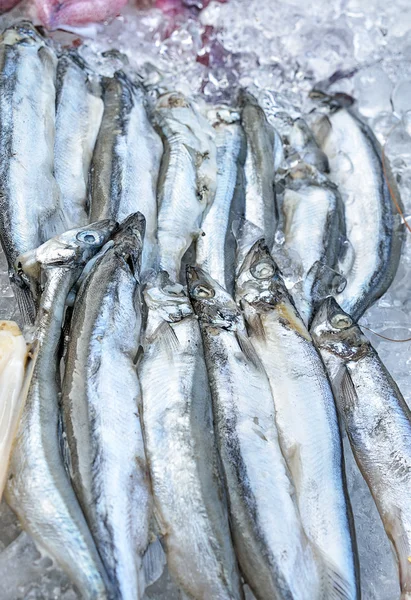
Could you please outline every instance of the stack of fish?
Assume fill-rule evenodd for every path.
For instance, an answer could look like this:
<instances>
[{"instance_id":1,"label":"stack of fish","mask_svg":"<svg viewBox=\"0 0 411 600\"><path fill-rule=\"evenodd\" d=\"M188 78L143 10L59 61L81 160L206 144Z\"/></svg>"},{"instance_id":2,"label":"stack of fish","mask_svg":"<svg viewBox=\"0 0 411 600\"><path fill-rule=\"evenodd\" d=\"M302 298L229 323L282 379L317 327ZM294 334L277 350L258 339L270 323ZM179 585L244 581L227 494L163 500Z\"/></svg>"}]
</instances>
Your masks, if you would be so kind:
<instances>
[{"instance_id":1,"label":"stack of fish","mask_svg":"<svg viewBox=\"0 0 411 600\"><path fill-rule=\"evenodd\" d=\"M411 599L411 416L401 394L356 322L360 316L390 286L400 258L402 231L383 172L379 148L369 130L351 110L324 98L311 125L274 105L267 112L246 92L239 93L238 106L201 107L178 92L161 93L152 109L143 88L122 71L107 79L94 74L74 50L59 53L27 22L6 30L1 37L0 118L0 230L15 295L35 349L23 387L21 373L4 394L0 430L10 420L15 441L1 446L4 469L10 463L4 495L24 527L73 580L82 598L136 600L162 574L165 562L184 599L243 599L245 582L258 600L359 599L360 585L354 526L346 486L339 418L346 428L356 460L372 493L397 556L403 599Z\"/></svg>"}]
</instances>

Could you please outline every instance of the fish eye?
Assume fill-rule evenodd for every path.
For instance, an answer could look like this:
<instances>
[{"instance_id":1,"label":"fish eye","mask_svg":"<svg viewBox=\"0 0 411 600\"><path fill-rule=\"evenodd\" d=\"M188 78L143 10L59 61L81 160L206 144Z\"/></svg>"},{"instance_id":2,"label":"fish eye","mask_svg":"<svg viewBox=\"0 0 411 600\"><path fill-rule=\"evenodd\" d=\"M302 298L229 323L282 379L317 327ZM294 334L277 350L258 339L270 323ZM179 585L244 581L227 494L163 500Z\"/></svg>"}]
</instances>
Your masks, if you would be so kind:
<instances>
[{"instance_id":1,"label":"fish eye","mask_svg":"<svg viewBox=\"0 0 411 600\"><path fill-rule=\"evenodd\" d=\"M341 329L345 329L351 326L352 324L352 320L349 316L342 314L336 314L338 315L334 315L331 319L331 324L334 328Z\"/></svg>"},{"instance_id":2,"label":"fish eye","mask_svg":"<svg viewBox=\"0 0 411 600\"><path fill-rule=\"evenodd\" d=\"M193 290L193 295L198 298L204 299L208 299L214 297L215 293L214 289L207 286L203 284L198 284Z\"/></svg>"},{"instance_id":3,"label":"fish eye","mask_svg":"<svg viewBox=\"0 0 411 600\"><path fill-rule=\"evenodd\" d=\"M100 236L95 232L91 230L86 230L88 231L83 231L79 232L76 236L76 239L81 242L91 245L93 245L100 242Z\"/></svg>"},{"instance_id":4,"label":"fish eye","mask_svg":"<svg viewBox=\"0 0 411 600\"><path fill-rule=\"evenodd\" d=\"M275 268L272 262L264 260L257 263L251 267L251 273L255 278L260 280L267 279L271 278L275 272Z\"/></svg>"}]
</instances>

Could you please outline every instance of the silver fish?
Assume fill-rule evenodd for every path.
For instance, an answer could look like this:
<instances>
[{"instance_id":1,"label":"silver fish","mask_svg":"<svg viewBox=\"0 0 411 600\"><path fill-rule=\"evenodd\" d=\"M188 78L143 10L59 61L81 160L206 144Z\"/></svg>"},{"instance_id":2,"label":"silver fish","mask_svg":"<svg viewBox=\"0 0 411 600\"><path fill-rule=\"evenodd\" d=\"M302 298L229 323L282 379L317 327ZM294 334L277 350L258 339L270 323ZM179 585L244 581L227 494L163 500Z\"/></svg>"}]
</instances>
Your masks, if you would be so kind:
<instances>
[{"instance_id":1,"label":"silver fish","mask_svg":"<svg viewBox=\"0 0 411 600\"><path fill-rule=\"evenodd\" d=\"M146 450L150 468L156 515L167 553L168 568L174 579L190 599L203 600L214 598L225 599L239 599L243 598L236 560L231 540L223 486L220 475L216 445L214 438L211 399L198 322L182 286L172 283L166 273L162 272L154 285L147 286L144 294L148 310L148 316L143 357L139 366L143 403L143 414Z\"/></svg>"},{"instance_id":2,"label":"silver fish","mask_svg":"<svg viewBox=\"0 0 411 600\"><path fill-rule=\"evenodd\" d=\"M411 413L401 393L376 352L353 319L337 305L333 298L324 300L313 321L311 331L331 376L338 408L346 429L356 461L370 489L384 525L385 530L395 549L399 566L402 600L411 600L411 510L409 500L411 485Z\"/></svg>"},{"instance_id":3,"label":"silver fish","mask_svg":"<svg viewBox=\"0 0 411 600\"><path fill-rule=\"evenodd\" d=\"M231 527L239 564L246 580L258 600L274 599L319 599L319 580L315 557L300 522L300 517L294 498L294 489L280 447L275 421L275 408L268 379L247 338L243 318L232 297L200 268L188 267L189 294L200 323L213 402L214 424L228 493Z\"/></svg>"},{"instance_id":4,"label":"silver fish","mask_svg":"<svg viewBox=\"0 0 411 600\"><path fill-rule=\"evenodd\" d=\"M0 38L0 118L1 122L0 139L0 153L3 158L0 162L0 238L7 259L14 290L22 316L28 322L34 321L35 305L29 290L17 273L14 264L19 255L38 246L51 237L65 230L66 225L61 206L59 189L53 174L54 164L55 96L55 80L57 59L53 51L30 23L23 22L6 30Z\"/></svg>"},{"instance_id":5,"label":"silver fish","mask_svg":"<svg viewBox=\"0 0 411 600\"><path fill-rule=\"evenodd\" d=\"M260 240L250 251L242 267L237 280L236 297L244 311L251 342L267 373L275 403L276 419L281 447L294 481L302 524L322 566L322 579L324 598L353 599L360 597L355 540L343 466L342 445L333 395L323 364L307 330L296 310L267 247Z\"/></svg>"},{"instance_id":6,"label":"silver fish","mask_svg":"<svg viewBox=\"0 0 411 600\"><path fill-rule=\"evenodd\" d=\"M104 100L104 113L93 156L90 181L90 220L95 221L104 218L111 218L121 221L131 214L140 211L146 218L146 229L142 260L142 273L154 267L156 262L156 238L157 216L156 188L163 148L160 138L151 125L146 110L145 94L142 88L136 85L122 72L116 72L114 78L103 78Z\"/></svg>"},{"instance_id":7,"label":"silver fish","mask_svg":"<svg viewBox=\"0 0 411 600\"><path fill-rule=\"evenodd\" d=\"M60 57L57 65L56 128L54 147L54 168L55 176L61 192L63 209L69 226L72 228L86 225L88 221L87 190L89 169L103 113L104 106L99 78L89 70L81 58L75 50L71 50Z\"/></svg>"},{"instance_id":8,"label":"silver fish","mask_svg":"<svg viewBox=\"0 0 411 600\"><path fill-rule=\"evenodd\" d=\"M275 190L275 146L278 142L273 128L268 122L264 112L252 95L243 91L239 97L242 105L241 120L246 135L247 145L245 164L245 211L244 216L245 220L239 240L238 255L238 266L241 266L244 256L256 240L264 238L269 246L272 247L276 230L278 217Z\"/></svg>"},{"instance_id":9,"label":"silver fish","mask_svg":"<svg viewBox=\"0 0 411 600\"><path fill-rule=\"evenodd\" d=\"M321 139L321 146L328 156L330 163L330 178L338 187L344 202L347 237L353 249L353 263L347 266L342 263L341 268L347 282L345 289L334 296L343 309L356 319L386 291L391 283L397 270L401 249L403 233L400 216L396 212L384 174L381 159L381 150L370 129L349 110L345 108L340 108L329 115L329 127L324 130Z\"/></svg>"},{"instance_id":10,"label":"silver fish","mask_svg":"<svg viewBox=\"0 0 411 600\"><path fill-rule=\"evenodd\" d=\"M216 159L215 134L210 124L188 100L180 93L174 92L160 96L154 114L164 142L164 154L162 162L158 191L159 212L158 219L158 236L160 268L168 273L173 281L179 281L181 259L200 230L200 226L203 215L213 201L216 189L217 170Z\"/></svg>"},{"instance_id":11,"label":"silver fish","mask_svg":"<svg viewBox=\"0 0 411 600\"><path fill-rule=\"evenodd\" d=\"M203 268L223 287L229 289L233 286L232 275L235 256L231 256L231 249L235 249L235 241L230 226L235 211L236 197L242 192L241 185L241 172L245 157L245 140L238 113L225 107L219 107L213 111L210 117L215 121L213 125L216 132L217 164L217 187L214 201L203 220L201 226L202 234L197 238L196 251L196 263Z\"/></svg>"},{"instance_id":12,"label":"silver fish","mask_svg":"<svg viewBox=\"0 0 411 600\"><path fill-rule=\"evenodd\" d=\"M338 274L338 259L343 251L345 236L344 206L337 188L325 179L317 181L304 175L302 179L287 178L286 185L281 204L283 216L283 227L284 241L280 252L292 258L293 270L298 270L298 281L294 283L283 277L290 290L300 316L307 326L311 318L314 305L318 300L328 296L333 289L344 284L345 280ZM275 249L274 256L277 260Z\"/></svg>"},{"instance_id":13,"label":"silver fish","mask_svg":"<svg viewBox=\"0 0 411 600\"><path fill-rule=\"evenodd\" d=\"M38 254L45 280L43 292L36 321L36 338L38 345L38 352L10 463L9 477L5 492L6 500L17 515L23 527L34 539L66 571L85 598L99 600L111 597L108 580L88 527L64 467L60 450L58 397L59 393L58 354L66 297L86 261L94 255L107 241L114 228L114 222L105 221L65 233L64 241L57 239L55 245L51 239Z\"/></svg>"},{"instance_id":14,"label":"silver fish","mask_svg":"<svg viewBox=\"0 0 411 600\"><path fill-rule=\"evenodd\" d=\"M134 361L140 344L141 314L139 292L139 265L144 233L144 217L138 213L130 216L122 223L106 251L99 256L82 284L77 295L71 322L62 395L63 424L69 451L69 470L74 488L107 571L116 588L119 598L126 600L142 598L145 587L142 558L148 546L149 525L151 513L151 497L141 427L139 418L140 388Z\"/></svg>"}]
</instances>

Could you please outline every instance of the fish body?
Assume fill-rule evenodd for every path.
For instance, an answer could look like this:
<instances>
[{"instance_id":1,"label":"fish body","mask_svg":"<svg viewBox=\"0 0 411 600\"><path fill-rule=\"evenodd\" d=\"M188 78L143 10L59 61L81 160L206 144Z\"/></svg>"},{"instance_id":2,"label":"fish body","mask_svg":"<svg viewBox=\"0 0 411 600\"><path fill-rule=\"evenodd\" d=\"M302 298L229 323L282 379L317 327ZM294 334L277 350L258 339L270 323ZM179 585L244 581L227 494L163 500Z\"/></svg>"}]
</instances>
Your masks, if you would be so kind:
<instances>
[{"instance_id":1,"label":"fish body","mask_svg":"<svg viewBox=\"0 0 411 600\"><path fill-rule=\"evenodd\" d=\"M359 327L338 305L332 298L324 300L313 321L311 331L329 372L334 387L338 409L347 432L355 459L368 485L381 517L386 532L394 547L398 559L402 600L409 600L411 596L411 513L408 500L411 483L411 413L401 393L376 352Z\"/></svg>"},{"instance_id":2,"label":"fish body","mask_svg":"<svg viewBox=\"0 0 411 600\"><path fill-rule=\"evenodd\" d=\"M23 317L28 323L34 320L35 308L33 299L14 267L16 259L20 254L32 249L66 229L66 225L61 206L59 189L54 176L55 92L55 83L57 58L31 24L23 22L6 30L0 38L0 117L1 121L0 152L3 158L0 164L0 229L1 241L8 263L14 291Z\"/></svg>"},{"instance_id":3,"label":"fish body","mask_svg":"<svg viewBox=\"0 0 411 600\"><path fill-rule=\"evenodd\" d=\"M400 217L396 212L384 174L383 166L381 161L382 151L369 128L347 109L341 108L329 115L330 126L322 137L322 148L330 160L330 178L337 185L344 202L347 237L354 255L353 264L345 268L343 259L341 269L347 281L345 289L334 296L340 306L356 320L387 290L393 279L397 269L401 251L403 233Z\"/></svg>"},{"instance_id":4,"label":"fish body","mask_svg":"<svg viewBox=\"0 0 411 600\"><path fill-rule=\"evenodd\" d=\"M193 240L199 233L203 215L213 202L216 189L217 170L216 159L215 134L210 124L186 98L179 93L173 92L159 97L155 112L155 118L164 143L164 154L162 160L158 191L158 236L160 268L168 273L173 281L179 280L182 257L190 246Z\"/></svg>"},{"instance_id":5,"label":"fish body","mask_svg":"<svg viewBox=\"0 0 411 600\"><path fill-rule=\"evenodd\" d=\"M90 221L108 218L122 221L129 215L138 211L144 215L146 220L146 230L142 261L142 273L154 267L156 260L156 237L157 215L156 187L162 153L162 142L150 123L146 110L144 89L134 84L123 72L116 72L113 77L103 79L104 112L93 155L90 180Z\"/></svg>"},{"instance_id":6,"label":"fish body","mask_svg":"<svg viewBox=\"0 0 411 600\"><path fill-rule=\"evenodd\" d=\"M55 247L50 240L42 258L45 282L36 322L36 339L38 351L10 462L9 476L5 494L6 500L17 515L23 527L33 538L68 574L84 597L97 600L111 598L108 580L88 527L64 467L60 449L58 397L60 393L58 355L66 296L85 263L108 239L115 225L107 221L72 231L70 237L67 232L64 257L60 241Z\"/></svg>"},{"instance_id":7,"label":"fish body","mask_svg":"<svg viewBox=\"0 0 411 600\"><path fill-rule=\"evenodd\" d=\"M189 293L200 323L213 402L214 425L228 494L232 534L240 566L246 581L257 599L311 599L320 597L319 579L315 558L300 522L300 516L294 498L294 489L280 447L275 421L275 409L269 382L246 336L245 327L240 311L228 293L199 268L190 267L188 271Z\"/></svg>"},{"instance_id":8,"label":"fish body","mask_svg":"<svg viewBox=\"0 0 411 600\"><path fill-rule=\"evenodd\" d=\"M357 575L357 556L348 495L346 488L341 439L333 395L322 361L303 322L297 312L267 247L263 242L257 242L246 258L238 277L236 290L237 300L243 308L251 343L263 365L269 380L275 404L276 421L281 447L293 480L302 524L322 567L322 582L325 598L354 599L359 598L359 583Z\"/></svg>"},{"instance_id":9,"label":"fish body","mask_svg":"<svg viewBox=\"0 0 411 600\"><path fill-rule=\"evenodd\" d=\"M298 311L306 326L311 319L313 308L319 298L328 296L333 287L333 282L339 279L337 270L339 257L342 251L345 233L344 207L337 188L327 182L317 182L307 178L300 180L291 180L286 183L282 204L282 210L284 218L284 241L283 250L292 257L296 266L300 271L300 280L290 289Z\"/></svg>"},{"instance_id":10,"label":"fish body","mask_svg":"<svg viewBox=\"0 0 411 600\"><path fill-rule=\"evenodd\" d=\"M25 383L25 367L30 362L29 353L29 348L17 324L12 321L0 321L0 454L1 458L0 467L0 498L1 498L7 478L8 465L12 446L25 398L25 392L23 388ZM31 372L31 366L26 369Z\"/></svg>"},{"instance_id":11,"label":"fish body","mask_svg":"<svg viewBox=\"0 0 411 600\"><path fill-rule=\"evenodd\" d=\"M216 132L217 164L217 186L214 201L204 218L201 225L202 234L197 238L196 251L196 263L203 268L223 287L232 288L231 273L233 269L234 259L230 253L230 248L236 245L230 227L231 216L234 211L235 197L238 193L241 181L241 169L244 163L245 139L237 114L222 107L217 113L217 122L213 125Z\"/></svg>"},{"instance_id":12,"label":"fish body","mask_svg":"<svg viewBox=\"0 0 411 600\"><path fill-rule=\"evenodd\" d=\"M140 344L141 311L138 271L144 233L144 218L138 213L125 220L105 251L98 257L78 291L71 321L62 394L63 425L69 452L69 470L74 488L108 574L117 590L118 598L130 600L143 597L145 584L142 568L142 558L148 546L149 525L151 514L151 497L140 420L140 388L134 361Z\"/></svg>"},{"instance_id":13,"label":"fish body","mask_svg":"<svg viewBox=\"0 0 411 600\"><path fill-rule=\"evenodd\" d=\"M269 246L272 247L277 226L278 214L276 203L275 186L275 147L278 140L272 127L267 120L263 110L252 95L243 92L240 99L242 105L241 120L246 136L247 146L244 171L245 177L245 209L244 214L245 222L240 240L238 265L241 266L243 258L253 244L257 239L264 238Z\"/></svg>"},{"instance_id":14,"label":"fish body","mask_svg":"<svg viewBox=\"0 0 411 600\"><path fill-rule=\"evenodd\" d=\"M76 51L72 50L62 55L58 60L56 86L57 90L56 101L56 127L54 149L55 176L61 192L62 204L69 228L84 226L88 223L87 189L90 165L103 113L104 106L99 78L88 69Z\"/></svg>"},{"instance_id":15,"label":"fish body","mask_svg":"<svg viewBox=\"0 0 411 600\"><path fill-rule=\"evenodd\" d=\"M162 273L153 285L147 287L144 293L148 311L148 316L144 347L144 355L138 367L142 390L144 428L147 457L149 462L156 516L167 554L168 568L174 580L187 596L198 600L215 599L242 599L243 595L229 528L227 509L213 429L211 399L198 322L182 286L172 284L166 274Z\"/></svg>"}]
</instances>

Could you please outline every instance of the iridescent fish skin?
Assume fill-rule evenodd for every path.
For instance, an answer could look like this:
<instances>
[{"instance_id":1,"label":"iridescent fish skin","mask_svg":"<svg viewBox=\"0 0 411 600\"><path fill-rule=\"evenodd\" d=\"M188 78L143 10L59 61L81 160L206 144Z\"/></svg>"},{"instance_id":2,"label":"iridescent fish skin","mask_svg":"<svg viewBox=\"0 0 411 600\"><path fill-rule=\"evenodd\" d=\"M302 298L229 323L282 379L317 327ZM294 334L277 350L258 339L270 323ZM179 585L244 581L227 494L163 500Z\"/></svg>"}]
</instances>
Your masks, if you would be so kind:
<instances>
[{"instance_id":1,"label":"iridescent fish skin","mask_svg":"<svg viewBox=\"0 0 411 600\"><path fill-rule=\"evenodd\" d=\"M63 423L68 452L68 465L73 486L108 574L121 600L135 600L143 597L145 587L143 556L149 544L149 529L152 505L149 479L140 421L141 399L140 387L134 362L140 345L141 309L139 270L144 233L144 217L138 213L129 216L95 261L83 281L77 294L71 321L62 394Z\"/></svg>"},{"instance_id":2,"label":"iridescent fish skin","mask_svg":"<svg viewBox=\"0 0 411 600\"><path fill-rule=\"evenodd\" d=\"M187 597L202 600L217 598L227 600L240 600L244 597L230 533L226 501L213 426L211 399L198 321L182 286L172 283L166 273L161 272L155 282L147 286L144 293L148 314L144 345L144 354L139 365L139 374L142 390L145 442L151 477L156 517L163 539L170 574Z\"/></svg>"},{"instance_id":3,"label":"iridescent fish skin","mask_svg":"<svg viewBox=\"0 0 411 600\"><path fill-rule=\"evenodd\" d=\"M155 109L154 116L164 144L164 151L158 188L158 202L159 208L158 223L159 267L170 275L172 281L179 281L182 257L199 234L202 218L214 200L217 176L215 133L207 119L201 115L194 103L189 101L180 93L172 92L160 96Z\"/></svg>"},{"instance_id":4,"label":"iridescent fish skin","mask_svg":"<svg viewBox=\"0 0 411 600\"><path fill-rule=\"evenodd\" d=\"M237 111L222 106L210 111L209 118L213 120L213 126L216 133L217 163L217 186L214 200L203 220L201 226L201 235L197 238L196 249L196 261L198 265L206 270L219 284L227 289L231 289L233 285L233 275L235 259L235 241L231 226L235 213L240 207L235 205L242 203L239 197L243 195L242 186L242 172L245 156L245 139Z\"/></svg>"},{"instance_id":5,"label":"iridescent fish skin","mask_svg":"<svg viewBox=\"0 0 411 600\"><path fill-rule=\"evenodd\" d=\"M161 158L163 150L161 140L151 124L146 109L146 100L143 88L132 82L123 72L119 71L111 78L103 78L104 111L92 161L90 181L90 221L109 218L121 221L131 214L140 211L146 218L146 230L142 261L142 274L156 266L156 244L157 210L156 190Z\"/></svg>"},{"instance_id":6,"label":"iridescent fish skin","mask_svg":"<svg viewBox=\"0 0 411 600\"><path fill-rule=\"evenodd\" d=\"M269 382L263 368L248 339L242 315L231 296L199 267L189 267L187 273L189 294L200 323L213 402L214 426L228 495L231 528L236 552L243 575L258 600L272 598L308 600L321 597L318 567L314 553L301 525L299 512L295 500L295 491L280 447L275 420L275 408Z\"/></svg>"},{"instance_id":7,"label":"iridescent fish skin","mask_svg":"<svg viewBox=\"0 0 411 600\"><path fill-rule=\"evenodd\" d=\"M357 551L343 464L342 445L333 395L322 361L303 322L298 313L266 245L259 240L249 252L238 275L236 289L236 299L243 309L250 340L268 376L274 400L280 444L296 488L296 496L302 524L315 552L321 571L324 598L357 599L360 594Z\"/></svg>"},{"instance_id":8,"label":"iridescent fish skin","mask_svg":"<svg viewBox=\"0 0 411 600\"><path fill-rule=\"evenodd\" d=\"M254 97L243 90L240 95L241 109L241 122L246 135L247 147L244 171L245 175L245 201L244 222L239 240L238 255L238 267L240 267L245 255L256 240L263 238L271 248L272 247L277 226L278 216L275 188L275 167L276 145L281 143L267 119L263 110Z\"/></svg>"},{"instance_id":9,"label":"iridescent fish skin","mask_svg":"<svg viewBox=\"0 0 411 600\"><path fill-rule=\"evenodd\" d=\"M10 462L9 478L5 491L5 498L18 517L23 527L33 538L66 572L85 597L95 600L112 598L109 582L83 514L63 464L59 433L59 372L60 368L59 351L66 297L85 264L108 240L115 226L114 222L105 221L64 233L64 242L58 238L49 241L39 256L43 273L43 291L36 321L36 339L38 351Z\"/></svg>"},{"instance_id":10,"label":"iridescent fish skin","mask_svg":"<svg viewBox=\"0 0 411 600\"><path fill-rule=\"evenodd\" d=\"M283 226L284 242L281 248L293 261L293 270L299 270L297 283L289 282L285 276L285 281L291 293L297 309L306 326L310 323L313 310L317 303L332 292L343 281L338 272L338 261L343 249L345 234L344 206L337 188L324 178L316 180L308 175L303 167L299 177L286 179L284 192L281 204L283 216Z\"/></svg>"},{"instance_id":11,"label":"iridescent fish skin","mask_svg":"<svg viewBox=\"0 0 411 600\"><path fill-rule=\"evenodd\" d=\"M398 560L402 600L411 600L411 512L409 500L409 492L411 488L411 412L397 386L361 329L332 297L323 302L314 319L311 328L312 335L326 365L334 388L338 409L347 432L356 461L368 485L381 517L386 532L393 545Z\"/></svg>"},{"instance_id":12,"label":"iridescent fish skin","mask_svg":"<svg viewBox=\"0 0 411 600\"><path fill-rule=\"evenodd\" d=\"M0 153L3 158L0 162L0 231L1 241L8 263L14 290L23 319L30 324L34 319L36 310L33 297L15 269L16 258L21 254L38 246L67 228L61 205L60 193L54 174L55 99L56 55L30 23L23 22L8 29L0 37L0 118L1 122L0 137Z\"/></svg>"},{"instance_id":13,"label":"iridescent fish skin","mask_svg":"<svg viewBox=\"0 0 411 600\"><path fill-rule=\"evenodd\" d=\"M403 236L403 230L400 217L390 196L390 192L385 177L381 158L383 152L368 126L359 120L352 111L345 108L339 108L329 114L329 125L321 136L321 146L329 158L330 166L330 178L338 187L344 202L347 237L353 250L354 260L352 265L345 266L343 261L341 265L342 273L347 280L347 285L341 293L335 294L335 298L342 308L356 320L388 289L394 277L399 263Z\"/></svg>"},{"instance_id":14,"label":"iridescent fish skin","mask_svg":"<svg viewBox=\"0 0 411 600\"><path fill-rule=\"evenodd\" d=\"M91 72L75 50L72 49L59 57L57 68L56 125L54 148L54 168L55 176L61 192L63 210L70 228L85 226L88 222L88 204L87 191L89 172L93 152L101 122L104 107L99 77Z\"/></svg>"}]
</instances>

